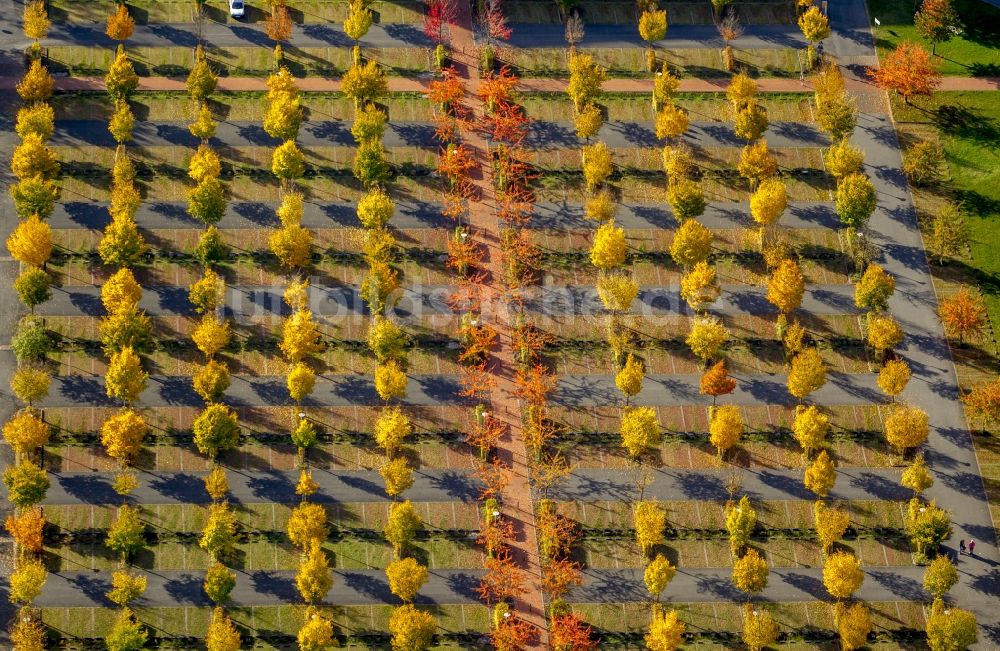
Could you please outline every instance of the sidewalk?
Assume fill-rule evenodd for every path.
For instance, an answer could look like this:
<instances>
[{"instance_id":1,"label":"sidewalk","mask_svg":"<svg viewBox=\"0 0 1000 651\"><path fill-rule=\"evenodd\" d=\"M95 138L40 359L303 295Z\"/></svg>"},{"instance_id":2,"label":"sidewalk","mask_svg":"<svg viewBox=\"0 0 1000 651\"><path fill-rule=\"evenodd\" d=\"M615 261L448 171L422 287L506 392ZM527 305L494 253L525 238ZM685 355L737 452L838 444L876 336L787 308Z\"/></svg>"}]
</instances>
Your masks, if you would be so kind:
<instances>
[{"instance_id":1,"label":"sidewalk","mask_svg":"<svg viewBox=\"0 0 1000 651\"><path fill-rule=\"evenodd\" d=\"M944 77L938 91L1000 91L1000 77ZM765 78L757 80L760 92L791 93L812 91L809 79ZM261 77L220 77L218 85L218 92L262 92L266 90L266 80ZM55 79L55 90L67 92L82 91L100 92L104 90L103 77L60 77ZM653 79L610 79L603 84L602 91L610 93L652 93ZM185 79L180 77L141 77L138 90L142 92L165 91L186 92ZM680 80L679 92L724 92L729 84L727 79L701 79L692 78ZM523 78L518 87L522 92L565 92L568 81L561 79ZM305 92L340 92L340 79L317 77L308 77L298 80L299 89ZM390 78L388 82L389 92L425 92L430 79ZM853 79L846 79L847 90L858 92L878 90L871 82ZM13 77L0 77L0 90L12 90L20 79Z\"/></svg>"}]
</instances>

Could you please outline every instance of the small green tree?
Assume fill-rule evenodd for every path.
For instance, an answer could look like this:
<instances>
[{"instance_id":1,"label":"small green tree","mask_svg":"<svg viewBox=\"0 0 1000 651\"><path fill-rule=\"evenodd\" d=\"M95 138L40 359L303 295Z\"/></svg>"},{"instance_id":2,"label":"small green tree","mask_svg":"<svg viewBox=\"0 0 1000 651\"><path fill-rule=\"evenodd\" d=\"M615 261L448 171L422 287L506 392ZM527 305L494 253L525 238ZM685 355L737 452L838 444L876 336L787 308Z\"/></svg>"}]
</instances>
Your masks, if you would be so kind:
<instances>
[{"instance_id":1,"label":"small green tree","mask_svg":"<svg viewBox=\"0 0 1000 651\"><path fill-rule=\"evenodd\" d=\"M107 533L106 544L108 548L120 554L122 558L126 560L146 547L145 536L145 525L141 522L138 509L129 505L123 505L118 508L118 512Z\"/></svg>"}]
</instances>

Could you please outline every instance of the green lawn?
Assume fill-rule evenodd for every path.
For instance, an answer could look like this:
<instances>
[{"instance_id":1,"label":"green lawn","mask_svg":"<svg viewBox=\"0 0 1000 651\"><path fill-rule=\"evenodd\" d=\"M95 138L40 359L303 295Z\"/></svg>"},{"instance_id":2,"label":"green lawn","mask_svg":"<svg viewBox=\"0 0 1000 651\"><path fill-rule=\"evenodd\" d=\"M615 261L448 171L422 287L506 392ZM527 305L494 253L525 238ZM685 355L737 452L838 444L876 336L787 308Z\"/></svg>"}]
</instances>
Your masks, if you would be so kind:
<instances>
[{"instance_id":1,"label":"green lawn","mask_svg":"<svg viewBox=\"0 0 1000 651\"><path fill-rule=\"evenodd\" d=\"M981 0L953 0L964 26L961 35L937 46L937 58L942 74L949 76L1000 76L1000 10L987 4ZM930 43L920 36L913 24L913 16L920 3L909 0L868 0L869 15L872 20L878 18L882 25L876 28L877 45L881 59L901 41L919 42L930 48Z\"/></svg>"},{"instance_id":2,"label":"green lawn","mask_svg":"<svg viewBox=\"0 0 1000 651\"><path fill-rule=\"evenodd\" d=\"M893 108L896 121L930 125L937 128L946 153L951 177L944 191L950 191L955 199L962 202L967 210L972 239L972 272L979 287L984 293L995 332L1000 332L1000 247L996 247L1000 239L1000 148L1000 92L941 92L930 98L921 98L915 101L916 106L908 107L896 99Z\"/></svg>"}]
</instances>

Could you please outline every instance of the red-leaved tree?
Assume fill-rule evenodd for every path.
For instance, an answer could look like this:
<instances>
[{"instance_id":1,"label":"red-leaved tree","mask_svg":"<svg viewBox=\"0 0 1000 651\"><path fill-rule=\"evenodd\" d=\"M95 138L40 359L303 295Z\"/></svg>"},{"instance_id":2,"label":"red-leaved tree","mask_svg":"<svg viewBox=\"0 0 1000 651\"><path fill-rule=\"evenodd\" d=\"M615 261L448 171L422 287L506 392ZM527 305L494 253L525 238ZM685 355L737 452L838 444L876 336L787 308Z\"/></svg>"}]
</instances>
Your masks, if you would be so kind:
<instances>
[{"instance_id":1,"label":"red-leaved tree","mask_svg":"<svg viewBox=\"0 0 1000 651\"><path fill-rule=\"evenodd\" d=\"M903 97L905 103L909 104L913 96L930 96L941 83L941 75L936 65L932 62L930 53L922 46L916 43L902 42L885 59L880 68L868 68L867 73L881 89L896 92Z\"/></svg>"}]
</instances>

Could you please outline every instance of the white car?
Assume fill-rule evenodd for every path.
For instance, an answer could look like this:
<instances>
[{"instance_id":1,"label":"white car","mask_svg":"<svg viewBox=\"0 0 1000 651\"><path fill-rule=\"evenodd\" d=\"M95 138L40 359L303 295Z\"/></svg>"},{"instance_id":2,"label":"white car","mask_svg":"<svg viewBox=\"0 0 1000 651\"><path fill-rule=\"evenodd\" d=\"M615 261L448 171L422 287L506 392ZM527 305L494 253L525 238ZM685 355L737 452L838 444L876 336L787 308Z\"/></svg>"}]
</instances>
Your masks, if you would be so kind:
<instances>
[{"instance_id":1,"label":"white car","mask_svg":"<svg viewBox=\"0 0 1000 651\"><path fill-rule=\"evenodd\" d=\"M229 0L229 10L232 17L237 18L241 18L244 16L245 12L244 0Z\"/></svg>"}]
</instances>

